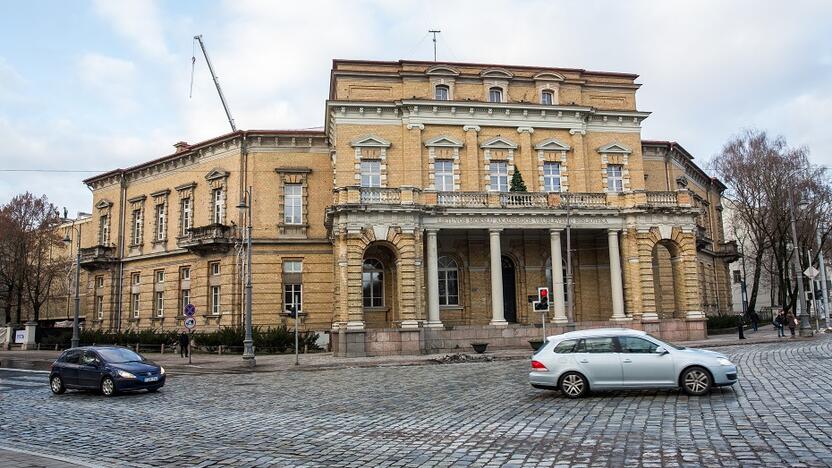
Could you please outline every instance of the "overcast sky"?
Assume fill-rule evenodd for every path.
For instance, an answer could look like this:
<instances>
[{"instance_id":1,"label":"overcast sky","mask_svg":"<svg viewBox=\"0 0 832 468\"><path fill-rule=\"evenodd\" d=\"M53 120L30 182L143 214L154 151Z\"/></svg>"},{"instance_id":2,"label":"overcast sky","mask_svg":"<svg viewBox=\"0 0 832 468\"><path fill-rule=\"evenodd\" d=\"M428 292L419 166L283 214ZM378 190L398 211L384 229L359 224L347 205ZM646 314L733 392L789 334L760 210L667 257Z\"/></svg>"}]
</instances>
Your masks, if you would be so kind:
<instances>
[{"instance_id":1,"label":"overcast sky","mask_svg":"<svg viewBox=\"0 0 832 468\"><path fill-rule=\"evenodd\" d=\"M176 141L196 142L230 131L203 59L197 58L193 97L189 99L193 35L202 33L239 129L305 128L322 126L332 58L387 60L432 58L432 44L426 30L439 28L439 60L579 68L639 73L638 108L652 113L643 128L643 138L677 140L704 166L730 136L748 126L784 135L791 145L808 145L815 163L832 164L832 2L826 1L528 1L239 1L0 1L0 169L106 171L170 154ZM92 172L5 172L0 172L0 204L23 190L47 194L53 202L74 212L91 210L91 194L80 181Z\"/></svg>"}]
</instances>

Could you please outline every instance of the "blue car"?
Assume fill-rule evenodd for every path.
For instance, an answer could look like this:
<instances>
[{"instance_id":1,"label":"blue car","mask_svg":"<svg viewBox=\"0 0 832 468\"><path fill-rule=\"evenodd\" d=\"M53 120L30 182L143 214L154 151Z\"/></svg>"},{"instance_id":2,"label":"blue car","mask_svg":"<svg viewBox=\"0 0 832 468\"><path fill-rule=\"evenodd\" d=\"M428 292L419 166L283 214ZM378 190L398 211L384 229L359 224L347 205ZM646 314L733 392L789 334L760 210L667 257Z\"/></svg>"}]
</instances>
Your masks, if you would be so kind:
<instances>
[{"instance_id":1,"label":"blue car","mask_svg":"<svg viewBox=\"0 0 832 468\"><path fill-rule=\"evenodd\" d=\"M53 393L62 394L67 389L99 390L102 394L109 397L123 391L147 390L154 393L165 384L165 369L129 349L120 347L83 347L69 349L63 352L51 366L50 377L50 387Z\"/></svg>"}]
</instances>

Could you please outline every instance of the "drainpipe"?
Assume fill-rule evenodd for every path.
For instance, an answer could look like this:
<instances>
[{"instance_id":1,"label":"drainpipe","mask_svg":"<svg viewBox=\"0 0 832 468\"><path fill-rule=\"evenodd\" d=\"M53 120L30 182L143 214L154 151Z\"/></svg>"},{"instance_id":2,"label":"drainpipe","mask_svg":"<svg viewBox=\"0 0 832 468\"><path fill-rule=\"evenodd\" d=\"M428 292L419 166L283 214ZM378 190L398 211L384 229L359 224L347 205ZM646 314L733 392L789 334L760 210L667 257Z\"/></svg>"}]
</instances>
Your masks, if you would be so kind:
<instances>
[{"instance_id":1,"label":"drainpipe","mask_svg":"<svg viewBox=\"0 0 832 468\"><path fill-rule=\"evenodd\" d=\"M118 238L118 266L116 297L116 309L114 314L115 322L115 331L121 331L122 300L123 294L122 288L123 284L124 259L125 249L124 243L126 201L127 181L123 172L120 177L120 189L119 210L120 214Z\"/></svg>"}]
</instances>

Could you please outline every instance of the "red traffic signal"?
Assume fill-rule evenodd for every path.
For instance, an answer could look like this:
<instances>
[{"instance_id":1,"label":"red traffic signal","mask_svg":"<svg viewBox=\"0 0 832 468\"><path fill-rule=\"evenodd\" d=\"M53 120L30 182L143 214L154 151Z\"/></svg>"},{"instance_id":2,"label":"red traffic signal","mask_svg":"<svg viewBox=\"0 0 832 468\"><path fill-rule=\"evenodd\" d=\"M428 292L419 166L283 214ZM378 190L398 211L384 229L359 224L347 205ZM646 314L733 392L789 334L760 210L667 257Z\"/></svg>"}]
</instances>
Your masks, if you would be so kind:
<instances>
[{"instance_id":1,"label":"red traffic signal","mask_svg":"<svg viewBox=\"0 0 832 468\"><path fill-rule=\"evenodd\" d=\"M538 300L534 304L534 310L539 311L545 311L549 310L549 289L545 287L539 287L538 290Z\"/></svg>"}]
</instances>

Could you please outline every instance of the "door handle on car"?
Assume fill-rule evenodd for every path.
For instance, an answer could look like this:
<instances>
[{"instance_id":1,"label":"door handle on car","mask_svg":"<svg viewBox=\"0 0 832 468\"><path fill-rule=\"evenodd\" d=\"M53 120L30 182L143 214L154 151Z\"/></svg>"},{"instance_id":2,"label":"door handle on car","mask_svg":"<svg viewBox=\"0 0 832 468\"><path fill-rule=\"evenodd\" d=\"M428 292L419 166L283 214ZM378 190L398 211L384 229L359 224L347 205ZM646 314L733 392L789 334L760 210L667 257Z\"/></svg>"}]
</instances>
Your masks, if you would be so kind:
<instances>
[{"instance_id":1,"label":"door handle on car","mask_svg":"<svg viewBox=\"0 0 832 468\"><path fill-rule=\"evenodd\" d=\"M622 362L625 363L632 363L631 359L623 359Z\"/></svg>"},{"instance_id":2,"label":"door handle on car","mask_svg":"<svg viewBox=\"0 0 832 468\"><path fill-rule=\"evenodd\" d=\"M582 359L578 361L581 363L586 363L590 362L586 359Z\"/></svg>"}]
</instances>

